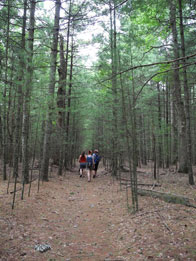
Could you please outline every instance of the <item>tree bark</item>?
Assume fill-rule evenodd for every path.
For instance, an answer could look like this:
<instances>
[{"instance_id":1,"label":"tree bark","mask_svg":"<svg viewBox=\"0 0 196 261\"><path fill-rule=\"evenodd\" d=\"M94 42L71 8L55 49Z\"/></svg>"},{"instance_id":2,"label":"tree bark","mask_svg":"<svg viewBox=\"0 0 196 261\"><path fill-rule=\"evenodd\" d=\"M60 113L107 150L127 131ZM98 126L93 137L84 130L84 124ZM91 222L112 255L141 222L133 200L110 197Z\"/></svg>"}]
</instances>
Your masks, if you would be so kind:
<instances>
[{"instance_id":1,"label":"tree bark","mask_svg":"<svg viewBox=\"0 0 196 261\"><path fill-rule=\"evenodd\" d=\"M138 157L138 147L137 136L136 111L136 103L135 88L134 73L132 69L131 73L132 79L132 111L130 111L132 128L132 151L132 170L133 188L132 196L133 198L133 208L134 212L137 211L138 211L138 197L137 188L138 190L137 183L137 175ZM131 48L131 65L133 65L132 46Z\"/></svg>"},{"instance_id":2,"label":"tree bark","mask_svg":"<svg viewBox=\"0 0 196 261\"><path fill-rule=\"evenodd\" d=\"M157 158L158 168L159 168L163 166L162 149L162 138L161 129L162 131L161 120L162 117L161 112L161 104L160 85L161 84L157 83L157 89L158 93L157 97L158 105L158 160Z\"/></svg>"},{"instance_id":3,"label":"tree bark","mask_svg":"<svg viewBox=\"0 0 196 261\"><path fill-rule=\"evenodd\" d=\"M57 93L57 106L59 110L58 113L58 125L59 137L59 141L60 141L58 145L59 147L59 162L58 175L62 176L63 166L64 155L65 145L65 110L66 88L67 68L67 62L65 61L64 54L64 43L63 36L60 36L60 66L58 72L59 70L59 85ZM65 51L68 52L68 51L69 50Z\"/></svg>"},{"instance_id":4,"label":"tree bark","mask_svg":"<svg viewBox=\"0 0 196 261\"><path fill-rule=\"evenodd\" d=\"M4 82L3 101L3 180L6 180L7 178L7 140L7 116L6 118L7 111L6 106L7 108L6 102L7 92L8 74L8 57L9 51L10 33L10 0L8 0L8 4L7 23L7 31L6 40L5 59L5 77Z\"/></svg>"},{"instance_id":5,"label":"tree bark","mask_svg":"<svg viewBox=\"0 0 196 261\"><path fill-rule=\"evenodd\" d=\"M25 182L25 184L29 183L29 129L30 107L30 101L32 89L33 67L33 50L34 38L35 16L35 10L36 2L35 0L31 0L30 5L30 10L29 31L28 43L27 52L27 66L25 84L24 100L23 105L23 115L22 136L22 169L23 185Z\"/></svg>"},{"instance_id":6,"label":"tree bark","mask_svg":"<svg viewBox=\"0 0 196 261\"><path fill-rule=\"evenodd\" d=\"M170 162L170 156L171 152L170 154L169 138L169 85L166 81L166 94L165 92L166 99L165 97L166 102L165 107L166 105L165 112L165 118L166 130L165 135L166 151L166 160L165 158L166 164L166 168L169 168Z\"/></svg>"},{"instance_id":7,"label":"tree bark","mask_svg":"<svg viewBox=\"0 0 196 261\"><path fill-rule=\"evenodd\" d=\"M16 126L14 140L14 144L13 163L13 177L19 176L18 175L18 165L20 149L21 144L20 139L22 116L22 109L23 97L22 86L24 78L23 75L24 75L25 61L25 42L26 28L26 24L27 14L26 16L27 10L27 0L24 0L24 8L23 19L22 34L21 45L21 49L19 53L20 54L19 58L20 68L18 73L17 94L17 108L15 126Z\"/></svg>"},{"instance_id":8,"label":"tree bark","mask_svg":"<svg viewBox=\"0 0 196 261\"><path fill-rule=\"evenodd\" d=\"M68 151L70 151L69 142L70 123L71 109L71 98L72 90L73 66L74 52L74 48L73 33L72 35L71 52L70 62L70 66L69 83L68 94L67 107L66 124L66 142L65 147L66 145L65 152L65 167L67 167L68 155ZM70 155L70 165L71 167L72 157L74 156Z\"/></svg>"},{"instance_id":9,"label":"tree bark","mask_svg":"<svg viewBox=\"0 0 196 261\"><path fill-rule=\"evenodd\" d=\"M178 152L179 156L179 165L178 172L183 172L187 173L188 172L187 165L187 153L186 132L186 120L185 115L184 106L181 95L181 86L179 74L179 69L174 69L173 78L173 97L175 109L177 110L178 119L179 133L179 148ZM173 48L174 58L177 59L179 58L179 48L177 36L176 19L176 8L175 4L173 0L170 0L170 23L172 31ZM179 60L177 60L173 63L175 68L179 68Z\"/></svg>"},{"instance_id":10,"label":"tree bark","mask_svg":"<svg viewBox=\"0 0 196 261\"><path fill-rule=\"evenodd\" d=\"M161 199L168 203L179 204L184 205L189 207L193 207L196 208L196 206L190 203L190 200L188 198L181 196L169 194L161 192L153 191L152 190L138 189L138 194L142 196L148 196Z\"/></svg>"},{"instance_id":11,"label":"tree bark","mask_svg":"<svg viewBox=\"0 0 196 261\"><path fill-rule=\"evenodd\" d=\"M43 148L43 157L42 161L41 172L42 180L44 181L48 181L48 173L49 163L50 153L49 155L50 147L51 132L52 126L52 113L54 101L53 102L54 96L55 81L56 71L57 51L58 42L59 28L60 12L61 0L56 0L55 5L55 18L53 32L53 37L51 50L50 61L50 81L48 90L49 94L49 98L48 109L47 117L45 127L44 141Z\"/></svg>"},{"instance_id":12,"label":"tree bark","mask_svg":"<svg viewBox=\"0 0 196 261\"><path fill-rule=\"evenodd\" d=\"M194 185L194 180L192 166L192 146L191 129L190 110L190 98L188 85L188 81L187 76L186 67L183 67L183 80L184 89L185 103L186 123L186 133L187 153L187 160L189 179L189 183L190 185ZM185 48L184 29L183 23L182 6L182 1L180 0L178 0L179 6L180 25L181 45L181 50L183 58L185 55L186 55ZM186 65L186 61L183 59L182 61L182 65L185 66Z\"/></svg>"},{"instance_id":13,"label":"tree bark","mask_svg":"<svg viewBox=\"0 0 196 261\"><path fill-rule=\"evenodd\" d=\"M134 75L132 70L132 107L133 109L131 111L131 107L130 94L128 89L129 97L129 111L130 115L131 127L132 134L130 135L128 124L129 120L128 119L128 115L126 107L125 99L125 95L122 77L120 74L121 99L122 97L122 111L123 123L125 130L126 139L127 153L129 168L130 180L131 184L132 204L133 212L139 211L138 210L138 204L137 183L137 175L136 170L138 161L137 148L137 143L136 138L137 140L136 129L136 119L134 101L135 103L135 92ZM120 53L119 55L119 68L121 63L120 60ZM131 64L132 62L132 53L131 55ZM132 150L131 147L131 140L132 142Z\"/></svg>"},{"instance_id":14,"label":"tree bark","mask_svg":"<svg viewBox=\"0 0 196 261\"><path fill-rule=\"evenodd\" d=\"M117 113L117 64L117 52L116 33L117 35L116 28L116 13L115 8L113 8L111 1L110 4L110 51L111 55L112 75L112 82L111 80L112 85L113 101L112 105L113 117L113 123L112 129L113 127L112 147L112 174L113 176L117 176L118 161L117 155L118 149L118 135L117 130L118 132Z\"/></svg>"}]
</instances>

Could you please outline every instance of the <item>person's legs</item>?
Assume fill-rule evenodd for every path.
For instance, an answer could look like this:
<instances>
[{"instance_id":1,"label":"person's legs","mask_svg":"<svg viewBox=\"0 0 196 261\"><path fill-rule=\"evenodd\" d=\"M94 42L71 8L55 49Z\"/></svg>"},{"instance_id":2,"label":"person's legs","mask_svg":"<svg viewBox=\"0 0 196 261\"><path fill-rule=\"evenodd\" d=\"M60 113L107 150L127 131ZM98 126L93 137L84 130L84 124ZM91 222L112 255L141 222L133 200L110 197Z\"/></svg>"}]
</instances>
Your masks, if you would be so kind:
<instances>
[{"instance_id":1,"label":"person's legs","mask_svg":"<svg viewBox=\"0 0 196 261\"><path fill-rule=\"evenodd\" d=\"M92 181L91 180L93 167L91 166L89 166L88 169L88 182Z\"/></svg>"},{"instance_id":2,"label":"person's legs","mask_svg":"<svg viewBox=\"0 0 196 261\"><path fill-rule=\"evenodd\" d=\"M86 171L86 165L82 170L82 177L85 177Z\"/></svg>"},{"instance_id":3,"label":"person's legs","mask_svg":"<svg viewBox=\"0 0 196 261\"><path fill-rule=\"evenodd\" d=\"M94 167L94 171L93 178L95 178L97 174L98 164L97 162Z\"/></svg>"},{"instance_id":4,"label":"person's legs","mask_svg":"<svg viewBox=\"0 0 196 261\"><path fill-rule=\"evenodd\" d=\"M80 179L82 176L82 167L80 163Z\"/></svg>"},{"instance_id":5,"label":"person's legs","mask_svg":"<svg viewBox=\"0 0 196 261\"><path fill-rule=\"evenodd\" d=\"M88 178L88 182L92 181L91 180L91 170L92 169L88 168L87 176Z\"/></svg>"},{"instance_id":6,"label":"person's legs","mask_svg":"<svg viewBox=\"0 0 196 261\"><path fill-rule=\"evenodd\" d=\"M86 169L86 164L85 163L81 163L80 166L80 177L83 177L84 171L85 167Z\"/></svg>"}]
</instances>

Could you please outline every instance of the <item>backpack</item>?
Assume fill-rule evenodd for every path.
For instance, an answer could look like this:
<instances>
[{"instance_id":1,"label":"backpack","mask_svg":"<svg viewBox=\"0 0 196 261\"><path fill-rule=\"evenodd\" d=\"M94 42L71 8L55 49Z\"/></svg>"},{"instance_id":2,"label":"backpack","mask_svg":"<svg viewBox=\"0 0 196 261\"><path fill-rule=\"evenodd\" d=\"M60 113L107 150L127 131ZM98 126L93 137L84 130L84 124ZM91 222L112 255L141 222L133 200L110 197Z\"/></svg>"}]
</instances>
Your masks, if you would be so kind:
<instances>
[{"instance_id":1,"label":"backpack","mask_svg":"<svg viewBox=\"0 0 196 261\"><path fill-rule=\"evenodd\" d=\"M94 161L96 165L97 162L98 164L101 158L98 154L95 153L93 156L94 156Z\"/></svg>"},{"instance_id":2,"label":"backpack","mask_svg":"<svg viewBox=\"0 0 196 261\"><path fill-rule=\"evenodd\" d=\"M91 156L87 156L87 166L89 166L89 167L93 165L93 157Z\"/></svg>"}]
</instances>

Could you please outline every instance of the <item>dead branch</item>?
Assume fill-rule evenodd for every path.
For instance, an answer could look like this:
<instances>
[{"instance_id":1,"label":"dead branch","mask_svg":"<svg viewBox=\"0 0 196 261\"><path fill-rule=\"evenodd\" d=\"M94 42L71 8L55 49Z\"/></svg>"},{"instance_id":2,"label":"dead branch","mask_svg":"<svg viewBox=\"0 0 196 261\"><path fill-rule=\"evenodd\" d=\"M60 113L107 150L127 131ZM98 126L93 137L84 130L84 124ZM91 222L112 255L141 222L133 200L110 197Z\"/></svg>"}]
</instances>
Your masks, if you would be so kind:
<instances>
[{"instance_id":1,"label":"dead branch","mask_svg":"<svg viewBox=\"0 0 196 261\"><path fill-rule=\"evenodd\" d=\"M136 185L141 186L146 186L157 187L161 187L161 184L155 184L157 183L151 184L139 183ZM131 185L127 183L122 183L121 181L121 185L127 185L125 186L130 187ZM130 179L128 182L130 183Z\"/></svg>"},{"instance_id":2,"label":"dead branch","mask_svg":"<svg viewBox=\"0 0 196 261\"><path fill-rule=\"evenodd\" d=\"M164 225L168 231L172 231L171 230L167 224L164 220L162 215L158 212L157 213L161 220Z\"/></svg>"},{"instance_id":3,"label":"dead branch","mask_svg":"<svg viewBox=\"0 0 196 261\"><path fill-rule=\"evenodd\" d=\"M154 198L158 198L162 200L163 200L168 203L179 204L190 207L196 208L196 205L194 205L190 203L190 199L185 197L171 194L160 192L150 190L142 189L138 189L138 195L145 196L149 196Z\"/></svg>"},{"instance_id":4,"label":"dead branch","mask_svg":"<svg viewBox=\"0 0 196 261\"><path fill-rule=\"evenodd\" d=\"M38 177L37 177L33 179L28 183L28 184L32 183L38 179ZM21 188L17 189L15 192L21 191L22 190L22 186ZM11 191L10 194L13 194L14 192L15 191Z\"/></svg>"}]
</instances>

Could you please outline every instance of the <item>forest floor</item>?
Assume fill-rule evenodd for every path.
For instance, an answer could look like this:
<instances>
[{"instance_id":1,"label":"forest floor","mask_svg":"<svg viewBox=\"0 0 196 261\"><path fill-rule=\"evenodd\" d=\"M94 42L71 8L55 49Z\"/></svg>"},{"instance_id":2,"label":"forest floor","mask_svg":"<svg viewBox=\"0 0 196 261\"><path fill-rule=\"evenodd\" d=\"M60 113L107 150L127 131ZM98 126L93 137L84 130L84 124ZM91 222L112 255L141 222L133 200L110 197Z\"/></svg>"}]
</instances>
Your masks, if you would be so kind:
<instances>
[{"instance_id":1,"label":"forest floor","mask_svg":"<svg viewBox=\"0 0 196 261\"><path fill-rule=\"evenodd\" d=\"M98 177L87 183L87 178L80 178L77 169L67 172L61 177L57 177L57 169L53 168L49 182L41 183L39 192L37 192L37 181L32 183L30 198L28 195L28 186L25 187L24 200L20 199L21 191L17 192L16 201L14 210L11 208L13 193L7 194L7 182L0 180L0 261L21 261L25 260L32 261L89 261L158 260L163 261L168 260L172 261L181 260L196 260L196 209L178 204L167 203L159 199L139 196L139 211L135 214L128 211L126 191L124 187L120 188L119 181L114 179L102 167L98 171ZM196 203L196 186L189 186L187 175L177 173L173 170L161 170L159 181L162 187L145 187L149 189L186 196ZM151 168L138 168L138 183L153 183ZM34 248L39 244L49 244L52 249L42 253ZM13 184L10 184L9 192L13 191ZM128 203L131 207L131 198L129 194ZM18 189L22 185L18 184Z\"/></svg>"}]
</instances>

